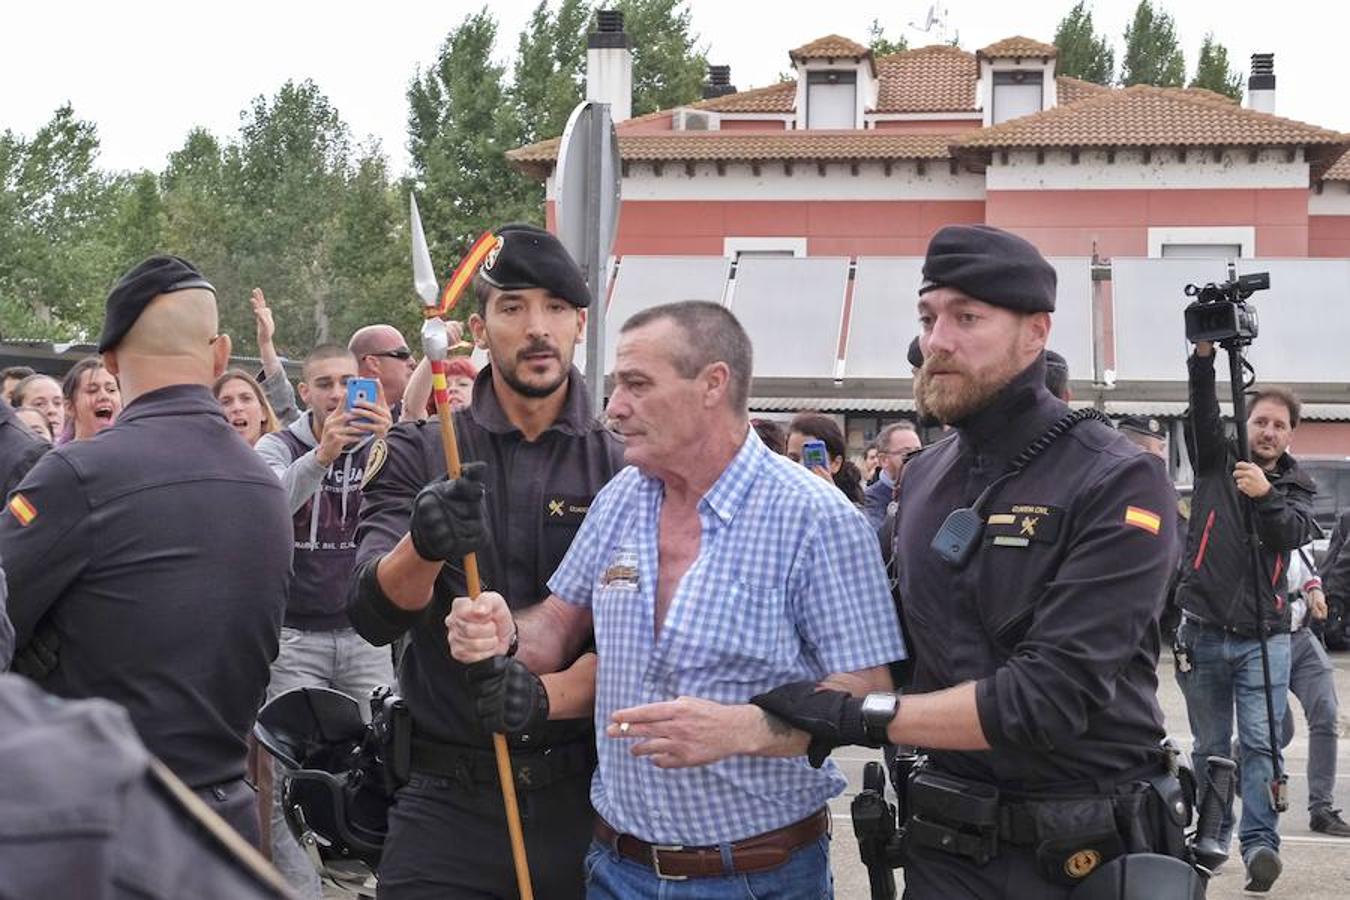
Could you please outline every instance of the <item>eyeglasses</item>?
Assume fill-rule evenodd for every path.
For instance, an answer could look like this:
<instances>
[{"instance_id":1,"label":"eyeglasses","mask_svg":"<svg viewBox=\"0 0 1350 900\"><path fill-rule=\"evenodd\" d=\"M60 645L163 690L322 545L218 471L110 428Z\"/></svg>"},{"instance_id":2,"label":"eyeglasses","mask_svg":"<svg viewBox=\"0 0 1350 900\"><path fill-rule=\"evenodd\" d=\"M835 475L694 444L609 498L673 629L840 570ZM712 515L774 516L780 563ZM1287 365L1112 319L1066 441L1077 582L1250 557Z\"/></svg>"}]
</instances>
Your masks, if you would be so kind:
<instances>
[{"instance_id":1,"label":"eyeglasses","mask_svg":"<svg viewBox=\"0 0 1350 900\"><path fill-rule=\"evenodd\" d=\"M397 360L404 361L411 359L413 355L412 351L405 347L386 351L363 354L366 356L371 356L392 358Z\"/></svg>"}]
</instances>

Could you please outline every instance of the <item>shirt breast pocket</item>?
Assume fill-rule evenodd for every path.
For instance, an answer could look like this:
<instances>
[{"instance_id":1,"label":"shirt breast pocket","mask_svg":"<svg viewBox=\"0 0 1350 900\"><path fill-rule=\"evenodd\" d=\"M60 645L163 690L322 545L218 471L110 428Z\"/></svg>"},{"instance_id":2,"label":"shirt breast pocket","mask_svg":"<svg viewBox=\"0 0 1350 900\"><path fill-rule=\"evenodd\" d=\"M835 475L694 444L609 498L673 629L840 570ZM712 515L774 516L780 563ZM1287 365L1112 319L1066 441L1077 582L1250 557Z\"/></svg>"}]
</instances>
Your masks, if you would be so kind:
<instances>
[{"instance_id":1,"label":"shirt breast pocket","mask_svg":"<svg viewBox=\"0 0 1350 900\"><path fill-rule=\"evenodd\" d=\"M717 669L718 680L756 682L790 671L800 651L800 643L787 607L786 593L782 588L754 584L734 578L720 588L701 597L687 609L674 626L679 632L672 644L674 666L679 669Z\"/></svg>"}]
</instances>

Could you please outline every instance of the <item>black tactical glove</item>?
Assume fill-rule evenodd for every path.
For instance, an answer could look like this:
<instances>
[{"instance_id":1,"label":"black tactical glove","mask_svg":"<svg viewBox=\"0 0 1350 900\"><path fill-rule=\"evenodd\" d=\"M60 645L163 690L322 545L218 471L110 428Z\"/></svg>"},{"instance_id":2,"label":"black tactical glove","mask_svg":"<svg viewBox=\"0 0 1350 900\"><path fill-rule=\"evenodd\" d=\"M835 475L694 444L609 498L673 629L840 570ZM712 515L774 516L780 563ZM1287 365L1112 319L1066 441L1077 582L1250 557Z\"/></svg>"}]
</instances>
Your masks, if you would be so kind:
<instances>
[{"instance_id":1,"label":"black tactical glove","mask_svg":"<svg viewBox=\"0 0 1350 900\"><path fill-rule=\"evenodd\" d=\"M410 526L410 535L417 554L427 561L457 561L485 546L486 532L483 514L484 480L487 465L481 461L464 464L458 479L441 478L424 487L414 500Z\"/></svg>"},{"instance_id":2,"label":"black tactical glove","mask_svg":"<svg viewBox=\"0 0 1350 900\"><path fill-rule=\"evenodd\" d=\"M540 678L530 671L519 661L511 657L495 656L467 666L467 676L476 694L476 709L480 720L488 732L515 735L536 729L548 719L549 707L547 692Z\"/></svg>"},{"instance_id":3,"label":"black tactical glove","mask_svg":"<svg viewBox=\"0 0 1350 900\"><path fill-rule=\"evenodd\" d=\"M880 746L868 738L863 725L862 700L842 691L820 688L816 682L804 681L787 684L751 698L750 702L792 726L813 736L808 751L808 760L813 767L819 768L835 747L846 745Z\"/></svg>"}]
</instances>

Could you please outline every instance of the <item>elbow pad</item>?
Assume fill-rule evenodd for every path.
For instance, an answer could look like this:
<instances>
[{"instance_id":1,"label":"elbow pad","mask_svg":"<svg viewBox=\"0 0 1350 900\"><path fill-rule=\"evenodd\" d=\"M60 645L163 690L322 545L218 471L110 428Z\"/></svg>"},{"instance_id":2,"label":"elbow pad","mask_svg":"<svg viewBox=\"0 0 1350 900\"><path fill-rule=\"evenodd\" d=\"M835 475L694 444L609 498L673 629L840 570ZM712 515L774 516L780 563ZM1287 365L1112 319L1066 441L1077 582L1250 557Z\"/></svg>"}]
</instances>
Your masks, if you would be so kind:
<instances>
[{"instance_id":1,"label":"elbow pad","mask_svg":"<svg viewBox=\"0 0 1350 900\"><path fill-rule=\"evenodd\" d=\"M401 636L418 621L424 610L409 610L401 608L391 601L380 586L377 576L377 567L381 556L369 560L359 566L351 583L347 609L348 617L357 633L372 645L381 646L390 644Z\"/></svg>"}]
</instances>

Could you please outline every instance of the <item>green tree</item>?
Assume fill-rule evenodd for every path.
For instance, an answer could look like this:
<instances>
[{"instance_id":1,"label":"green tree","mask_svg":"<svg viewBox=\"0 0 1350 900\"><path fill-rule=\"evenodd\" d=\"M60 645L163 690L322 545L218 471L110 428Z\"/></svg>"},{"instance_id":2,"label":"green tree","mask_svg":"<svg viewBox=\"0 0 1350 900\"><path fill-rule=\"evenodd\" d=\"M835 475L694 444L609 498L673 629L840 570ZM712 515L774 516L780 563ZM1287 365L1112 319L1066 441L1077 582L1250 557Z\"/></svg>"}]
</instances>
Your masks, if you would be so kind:
<instances>
[{"instance_id":1,"label":"green tree","mask_svg":"<svg viewBox=\"0 0 1350 900\"><path fill-rule=\"evenodd\" d=\"M1241 73L1234 72L1230 66L1226 47L1214 40L1213 33L1207 33L1203 41L1198 60L1196 74L1190 83L1191 87L1204 88L1227 96L1237 101L1241 101L1243 94L1243 79Z\"/></svg>"},{"instance_id":2,"label":"green tree","mask_svg":"<svg viewBox=\"0 0 1350 900\"><path fill-rule=\"evenodd\" d=\"M878 19L874 18L871 23L868 30L868 45L876 58L908 50L908 44L903 35L894 40L889 39L885 34L884 28Z\"/></svg>"},{"instance_id":3,"label":"green tree","mask_svg":"<svg viewBox=\"0 0 1350 900\"><path fill-rule=\"evenodd\" d=\"M112 236L118 247L118 269L128 269L144 258L159 252L164 245L165 217L162 198L157 177L152 172L142 171L121 179L118 188L118 208L113 224L115 230Z\"/></svg>"},{"instance_id":4,"label":"green tree","mask_svg":"<svg viewBox=\"0 0 1350 900\"><path fill-rule=\"evenodd\" d=\"M585 35L591 12L585 0L563 0L556 13L550 12L548 0L540 0L518 42L510 92L522 143L531 143L560 135L573 109L584 98L586 52Z\"/></svg>"},{"instance_id":5,"label":"green tree","mask_svg":"<svg viewBox=\"0 0 1350 900\"><path fill-rule=\"evenodd\" d=\"M430 251L438 272L445 274L483 230L517 218L541 223L543 216L543 188L510 169L503 153L519 143L521 131L513 105L508 102L503 67L491 61L498 26L486 9L464 19L447 37L433 66L419 73L409 89L409 145L412 168L412 185L417 191Z\"/></svg>"},{"instance_id":6,"label":"green tree","mask_svg":"<svg viewBox=\"0 0 1350 900\"><path fill-rule=\"evenodd\" d=\"M1079 0L1059 24L1054 37L1054 45L1058 48L1057 73L1104 85L1111 84L1114 72L1114 54L1105 35L1095 33L1092 14L1083 0Z\"/></svg>"},{"instance_id":7,"label":"green tree","mask_svg":"<svg viewBox=\"0 0 1350 900\"><path fill-rule=\"evenodd\" d=\"M118 249L109 237L117 230L110 225L116 215L118 191L115 182L95 167L99 143L95 124L77 118L70 105L64 105L29 139L8 130L0 134L0 327L5 335L53 339L90 339L101 321L102 300L113 278Z\"/></svg>"},{"instance_id":8,"label":"green tree","mask_svg":"<svg viewBox=\"0 0 1350 900\"><path fill-rule=\"evenodd\" d=\"M1155 10L1150 0L1141 0L1135 12L1132 22L1125 31L1125 49L1120 79L1123 85L1145 84L1169 87L1181 87L1185 82L1185 61L1176 36L1174 23L1170 15Z\"/></svg>"},{"instance_id":9,"label":"green tree","mask_svg":"<svg viewBox=\"0 0 1350 900\"><path fill-rule=\"evenodd\" d=\"M684 0L618 0L606 6L623 12L625 29L633 44L633 98L632 111L634 116L687 104L700 99L707 72L706 51L697 46L698 36L692 32L691 12Z\"/></svg>"}]
</instances>

